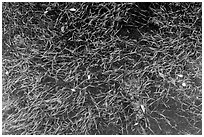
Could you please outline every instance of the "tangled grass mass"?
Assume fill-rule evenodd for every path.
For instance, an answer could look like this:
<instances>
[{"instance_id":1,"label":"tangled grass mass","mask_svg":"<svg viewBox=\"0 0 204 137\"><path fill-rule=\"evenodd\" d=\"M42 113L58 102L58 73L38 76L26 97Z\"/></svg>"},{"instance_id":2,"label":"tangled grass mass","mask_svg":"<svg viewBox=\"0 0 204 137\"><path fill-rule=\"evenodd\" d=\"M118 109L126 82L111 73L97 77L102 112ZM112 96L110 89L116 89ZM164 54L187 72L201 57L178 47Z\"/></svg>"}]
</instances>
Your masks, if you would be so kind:
<instances>
[{"instance_id":1,"label":"tangled grass mass","mask_svg":"<svg viewBox=\"0 0 204 137\"><path fill-rule=\"evenodd\" d=\"M202 40L202 3L196 2L150 2L112 2L108 3L102 2L14 2L2 2L2 64L3 68L2 113L2 129L4 135L145 135L202 135L202 130Z\"/></svg>"}]
</instances>

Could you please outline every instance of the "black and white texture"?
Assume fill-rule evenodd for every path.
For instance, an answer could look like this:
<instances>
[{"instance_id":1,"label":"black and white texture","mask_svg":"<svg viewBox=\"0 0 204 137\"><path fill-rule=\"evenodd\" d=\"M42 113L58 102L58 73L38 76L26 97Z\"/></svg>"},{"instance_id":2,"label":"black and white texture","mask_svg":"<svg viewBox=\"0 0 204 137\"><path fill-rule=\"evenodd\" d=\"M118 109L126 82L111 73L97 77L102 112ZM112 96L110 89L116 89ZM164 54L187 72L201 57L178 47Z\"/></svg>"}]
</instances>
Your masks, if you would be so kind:
<instances>
[{"instance_id":1,"label":"black and white texture","mask_svg":"<svg viewBox=\"0 0 204 137\"><path fill-rule=\"evenodd\" d=\"M196 2L183 2L179 3L173 2L105 2L37 2L3 2L2 7L2 64L3 68L2 99L2 130L4 135L129 135L202 135L202 130L202 40L202 3Z\"/></svg>"}]
</instances>

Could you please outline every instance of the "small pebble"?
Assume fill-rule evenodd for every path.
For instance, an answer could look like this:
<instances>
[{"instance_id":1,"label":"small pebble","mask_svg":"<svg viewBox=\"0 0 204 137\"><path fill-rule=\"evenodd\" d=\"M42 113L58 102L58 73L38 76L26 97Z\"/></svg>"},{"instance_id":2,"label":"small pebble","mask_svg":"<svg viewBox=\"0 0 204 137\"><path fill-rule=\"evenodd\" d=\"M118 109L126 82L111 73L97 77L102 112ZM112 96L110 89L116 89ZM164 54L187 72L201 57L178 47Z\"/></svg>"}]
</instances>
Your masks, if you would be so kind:
<instances>
[{"instance_id":1,"label":"small pebble","mask_svg":"<svg viewBox=\"0 0 204 137\"><path fill-rule=\"evenodd\" d=\"M7 75L10 73L7 71L4 73Z\"/></svg>"},{"instance_id":2,"label":"small pebble","mask_svg":"<svg viewBox=\"0 0 204 137\"><path fill-rule=\"evenodd\" d=\"M141 105L141 110L142 108L143 113L145 113L145 109L144 105Z\"/></svg>"},{"instance_id":3,"label":"small pebble","mask_svg":"<svg viewBox=\"0 0 204 137\"><path fill-rule=\"evenodd\" d=\"M140 123L136 123L133 125L138 125Z\"/></svg>"},{"instance_id":4,"label":"small pebble","mask_svg":"<svg viewBox=\"0 0 204 137\"><path fill-rule=\"evenodd\" d=\"M65 27L63 25L61 28L61 32L64 33L65 31Z\"/></svg>"},{"instance_id":5,"label":"small pebble","mask_svg":"<svg viewBox=\"0 0 204 137\"><path fill-rule=\"evenodd\" d=\"M49 11L45 11L44 14L47 14L48 12Z\"/></svg>"},{"instance_id":6,"label":"small pebble","mask_svg":"<svg viewBox=\"0 0 204 137\"><path fill-rule=\"evenodd\" d=\"M186 87L186 82L185 84L183 81L182 86Z\"/></svg>"},{"instance_id":7,"label":"small pebble","mask_svg":"<svg viewBox=\"0 0 204 137\"><path fill-rule=\"evenodd\" d=\"M47 7L45 12L43 13L46 14L51 10L51 7Z\"/></svg>"},{"instance_id":8,"label":"small pebble","mask_svg":"<svg viewBox=\"0 0 204 137\"><path fill-rule=\"evenodd\" d=\"M68 10L72 11L76 11L76 9L74 8L72 8Z\"/></svg>"},{"instance_id":9,"label":"small pebble","mask_svg":"<svg viewBox=\"0 0 204 137\"><path fill-rule=\"evenodd\" d=\"M182 78L184 76L181 74L177 74L179 75L177 76Z\"/></svg>"}]
</instances>

